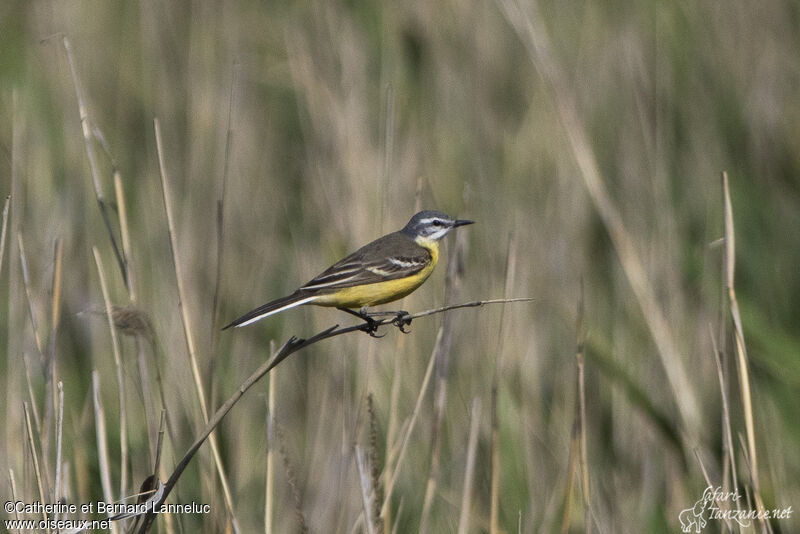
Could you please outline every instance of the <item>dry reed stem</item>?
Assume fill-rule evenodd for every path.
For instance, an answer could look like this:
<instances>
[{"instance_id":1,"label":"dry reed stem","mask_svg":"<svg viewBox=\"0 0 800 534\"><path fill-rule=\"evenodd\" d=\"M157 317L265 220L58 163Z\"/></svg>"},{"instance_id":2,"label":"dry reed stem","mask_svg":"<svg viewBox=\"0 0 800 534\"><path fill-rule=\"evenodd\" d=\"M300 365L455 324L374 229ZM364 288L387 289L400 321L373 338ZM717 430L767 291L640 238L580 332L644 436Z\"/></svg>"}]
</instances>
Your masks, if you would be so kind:
<instances>
[{"instance_id":1,"label":"dry reed stem","mask_svg":"<svg viewBox=\"0 0 800 534\"><path fill-rule=\"evenodd\" d=\"M586 410L584 364L583 353L580 353L578 360L578 375L580 406L580 456L581 476L584 505L584 529L587 534L591 533L592 516L591 511L591 497L588 472L588 462L586 422Z\"/></svg>"},{"instance_id":2,"label":"dry reed stem","mask_svg":"<svg viewBox=\"0 0 800 534\"><path fill-rule=\"evenodd\" d=\"M157 443L156 456L154 466L153 475L159 477L158 479L160 482L164 464L161 460L163 443L165 432L164 428L169 436L170 432L170 426L168 413L166 409L162 408L159 426L159 431ZM174 524L173 514L166 514L165 519L165 527L167 534L175 534L176 528ZM132 534L136 530L132 528L129 532ZM174 440L173 442L173 451L174 449Z\"/></svg>"},{"instance_id":3,"label":"dry reed stem","mask_svg":"<svg viewBox=\"0 0 800 534\"><path fill-rule=\"evenodd\" d=\"M33 463L36 480L39 493L39 498L42 503L47 502L47 493L41 470L39 456L35 446L34 435L27 402L23 403L28 443ZM42 509L43 520L48 520L48 518L46 510ZM50 528L48 527L46 532L51 532Z\"/></svg>"},{"instance_id":4,"label":"dry reed stem","mask_svg":"<svg viewBox=\"0 0 800 534\"><path fill-rule=\"evenodd\" d=\"M190 321L189 312L186 305L186 293L183 280L180 258L177 252L177 240L171 206L171 201L159 121L156 117L154 121L154 127L162 188L163 199L167 220L170 247L177 284L180 310L184 333L195 389L199 402L204 423L208 424L208 411L205 391L197 360L197 355ZM240 531L233 507L233 501L215 436L213 432L209 437L212 453L219 477L227 510L231 520L234 531L238 534Z\"/></svg>"},{"instance_id":5,"label":"dry reed stem","mask_svg":"<svg viewBox=\"0 0 800 534\"><path fill-rule=\"evenodd\" d=\"M53 412L53 395L51 387L53 374L52 368L54 352L55 331L57 327L59 312L58 304L60 293L60 239L56 243L56 254L54 271L53 302L53 315L54 325L50 334L51 348L46 354L35 316L33 296L22 234L17 232L18 247L24 286L33 333L44 377L45 391L44 420L41 419L33 393L29 369L24 356L28 389L36 427L40 434L40 442L42 450L43 473L46 478L48 471L50 423Z\"/></svg>"},{"instance_id":6,"label":"dry reed stem","mask_svg":"<svg viewBox=\"0 0 800 534\"><path fill-rule=\"evenodd\" d=\"M700 468L707 488L711 488L715 487L711 480L701 456L698 448L695 448L693 452ZM722 511L728 510L728 502L722 502L715 497L716 492L713 492L711 496L716 504L718 509ZM727 526L728 530L732 532L730 520L726 516L722 515L723 519ZM738 501L737 506L738 508ZM740 529L741 531L741 524Z\"/></svg>"},{"instance_id":7,"label":"dry reed stem","mask_svg":"<svg viewBox=\"0 0 800 534\"><path fill-rule=\"evenodd\" d=\"M57 334L60 322L63 256L63 241L59 236L55 243L53 276L51 290L51 329L49 333L44 371L45 379L45 415L42 430L42 454L46 469L50 469L48 463L50 456L50 431L53 415L55 395L55 372L56 344Z\"/></svg>"},{"instance_id":8,"label":"dry reed stem","mask_svg":"<svg viewBox=\"0 0 800 534\"><path fill-rule=\"evenodd\" d=\"M373 507L371 502L374 498L374 490L371 483L371 478L365 465L364 453L361 447L356 444L355 447L356 463L359 476L365 527L367 534L376 534L374 526L377 520L373 515Z\"/></svg>"},{"instance_id":9,"label":"dry reed stem","mask_svg":"<svg viewBox=\"0 0 800 534\"><path fill-rule=\"evenodd\" d=\"M23 352L22 357L25 374L26 382L31 410L32 410L34 419L35 427L38 429L42 427L42 423L38 412L34 390L30 375L30 365L27 354Z\"/></svg>"},{"instance_id":10,"label":"dry reed stem","mask_svg":"<svg viewBox=\"0 0 800 534\"><path fill-rule=\"evenodd\" d=\"M586 512L589 499L588 476L585 469L587 462L584 455L586 448L584 366L585 359L584 288L583 280L581 280L580 293L577 310L576 331L577 338L576 351L576 364L577 370L576 393L577 400L571 433L570 446L564 500L564 505L560 533L565 534L569 531L576 465L581 467L581 479L584 498L584 520L585 528L590 528Z\"/></svg>"},{"instance_id":11,"label":"dry reed stem","mask_svg":"<svg viewBox=\"0 0 800 534\"><path fill-rule=\"evenodd\" d=\"M348 532L351 534L358 534L364 530L364 517L362 513L360 516L359 514L351 527ZM342 528L341 526L336 528Z\"/></svg>"},{"instance_id":12,"label":"dry reed stem","mask_svg":"<svg viewBox=\"0 0 800 534\"><path fill-rule=\"evenodd\" d=\"M23 283L27 300L29 316L39 357L42 364L45 368L44 352L42 340L36 320L35 315L32 292L29 275L28 266L22 235L21 233L17 233L18 243L18 247L23 278Z\"/></svg>"},{"instance_id":13,"label":"dry reed stem","mask_svg":"<svg viewBox=\"0 0 800 534\"><path fill-rule=\"evenodd\" d=\"M152 473L154 476L158 474L161 463L163 443L165 433L166 419L166 410L162 408L160 419L157 443L154 463L153 466L153 471Z\"/></svg>"},{"instance_id":14,"label":"dry reed stem","mask_svg":"<svg viewBox=\"0 0 800 534\"><path fill-rule=\"evenodd\" d=\"M11 191L7 199L8 211L4 210L4 222L8 216L8 224L4 223L9 237L19 233L23 208L20 182L21 168L21 141L25 115L20 109L18 90L14 87L11 92L12 108L11 141ZM24 361L25 356L23 348L24 322L20 313L20 292L19 271L16 267L19 252L12 236L8 238L9 259L8 295L7 304L6 369L10 373L14 368L14 360L22 355ZM17 400L21 394L20 385L16 382L7 381L4 394L5 408L5 421L17 420L20 416L19 405ZM17 454L17 460L23 455Z\"/></svg>"},{"instance_id":15,"label":"dry reed stem","mask_svg":"<svg viewBox=\"0 0 800 534\"><path fill-rule=\"evenodd\" d=\"M216 214L216 259L212 305L210 354L211 358L209 380L213 383L213 378L216 356L219 331L218 327L220 311L219 299L223 268L224 246L224 210L230 164L230 157L233 139L233 129L231 125L232 110L234 109L234 97L237 84L238 64L234 64L231 73L231 86L229 96L227 119L226 138L223 172L220 182L220 196L216 204L217 209ZM212 387L212 405L215 396Z\"/></svg>"},{"instance_id":16,"label":"dry reed stem","mask_svg":"<svg viewBox=\"0 0 800 534\"><path fill-rule=\"evenodd\" d=\"M95 246L92 249L98 273L108 324L110 330L116 373L120 414L120 495L127 495L127 470L128 460L127 427L127 410L123 374L123 369L117 333L113 318L112 306L107 286L102 262L99 252Z\"/></svg>"},{"instance_id":17,"label":"dry reed stem","mask_svg":"<svg viewBox=\"0 0 800 534\"><path fill-rule=\"evenodd\" d=\"M728 310L726 282L728 265L726 259L724 228L723 235L709 244L709 249L721 248L722 254L720 265L722 286L719 296L719 315L717 329L717 341L712 340L715 352L715 360L719 360L718 369L718 378L723 389L723 402L727 401L729 390L729 358L727 350L727 338ZM731 462L725 462L723 473L723 484L728 488L729 476L733 478L734 488L738 488L735 456L735 452L730 424L730 405L728 405L728 423L723 425L723 455L728 456ZM737 499L737 509L740 507ZM723 214L723 228L724 226L724 212Z\"/></svg>"},{"instance_id":18,"label":"dry reed stem","mask_svg":"<svg viewBox=\"0 0 800 534\"><path fill-rule=\"evenodd\" d=\"M52 291L52 312L51 316L52 326L49 335L47 352L44 356L43 366L45 395L44 408L45 412L41 427L39 427L43 467L46 479L50 468L50 431L52 424L54 405L55 350L55 342L60 316L61 275L63 251L62 240L57 237L55 245Z\"/></svg>"},{"instance_id":19,"label":"dry reed stem","mask_svg":"<svg viewBox=\"0 0 800 534\"><path fill-rule=\"evenodd\" d=\"M722 173L724 205L724 228L725 244L724 253L726 270L725 281L731 313L734 325L734 336L743 412L747 439L748 460L751 476L754 498L759 511L765 509L760 492L752 400L749 372L748 356L745 343L741 318L734 286L735 262L735 237L732 207L729 188L729 182L727 172ZM771 529L771 525L765 519L763 514L759 514L759 521L764 529Z\"/></svg>"},{"instance_id":20,"label":"dry reed stem","mask_svg":"<svg viewBox=\"0 0 800 534\"><path fill-rule=\"evenodd\" d=\"M740 431L737 435L742 452L744 463L748 473L752 476L751 465L749 459L748 448L745 441L745 438ZM751 499L751 492L752 484L749 486L745 486L745 493L747 505L747 509L753 509L753 503ZM762 526L762 532L764 529L762 524Z\"/></svg>"},{"instance_id":21,"label":"dry reed stem","mask_svg":"<svg viewBox=\"0 0 800 534\"><path fill-rule=\"evenodd\" d=\"M400 521L399 520L404 510L404 504L405 502L402 496L395 515L396 519L395 524L392 530L392 534L398 534L398 530Z\"/></svg>"},{"instance_id":22,"label":"dry reed stem","mask_svg":"<svg viewBox=\"0 0 800 534\"><path fill-rule=\"evenodd\" d=\"M127 204L125 198L124 189L122 183L121 174L116 169L113 176L114 180L114 186L120 229L121 238L126 269L123 274L127 276L126 285L132 305L137 303L137 297L132 262L132 250L127 212Z\"/></svg>"},{"instance_id":23,"label":"dry reed stem","mask_svg":"<svg viewBox=\"0 0 800 534\"><path fill-rule=\"evenodd\" d=\"M730 467L733 483L734 491L738 491L738 478L735 459L735 451L732 439L732 431L730 421L730 413L727 383L721 360L719 349L710 325L709 326L709 332L715 357L715 361L720 388L722 402L723 416L723 431L725 442L725 455ZM739 498L735 500L737 511L740 510Z\"/></svg>"},{"instance_id":24,"label":"dry reed stem","mask_svg":"<svg viewBox=\"0 0 800 534\"><path fill-rule=\"evenodd\" d=\"M62 459L63 429L63 416L64 400L63 385L60 380L57 385L58 391L58 409L56 433L56 452L55 475L54 485L53 502L60 503L61 495ZM58 519L58 513L55 518Z\"/></svg>"},{"instance_id":25,"label":"dry reed stem","mask_svg":"<svg viewBox=\"0 0 800 534\"><path fill-rule=\"evenodd\" d=\"M386 493L381 508L381 515L385 514L389 507L395 483L396 483L405 455L411 434L412 433L419 414L421 410L422 402L430 380L434 366L436 353L442 339L443 330L440 326L437 336L434 348L431 354L412 414L409 424L402 438L402 443L398 454L396 463L393 468L392 474L386 486Z\"/></svg>"},{"instance_id":26,"label":"dry reed stem","mask_svg":"<svg viewBox=\"0 0 800 534\"><path fill-rule=\"evenodd\" d=\"M567 477L565 489L564 504L560 534L568 534L570 525L570 519L572 503L572 497L574 485L575 471L576 466L579 460L577 459L580 453L580 437L579 422L576 416L572 426L569 455L567 471Z\"/></svg>"},{"instance_id":27,"label":"dry reed stem","mask_svg":"<svg viewBox=\"0 0 800 534\"><path fill-rule=\"evenodd\" d=\"M581 281L581 289L577 317L577 335L578 339L576 351L577 369L577 385L579 404L579 432L581 477L584 506L584 527L586 534L591 534L592 518L591 498L588 469L588 457L586 411L585 378L585 348L584 298L583 281Z\"/></svg>"},{"instance_id":28,"label":"dry reed stem","mask_svg":"<svg viewBox=\"0 0 800 534\"><path fill-rule=\"evenodd\" d=\"M497 534L500 532L498 523L499 519L499 497L500 475L499 430L497 411L497 396L496 391L493 387L492 392L491 431L491 454L490 458L491 462L490 497L490 521L489 530L490 534Z\"/></svg>"},{"instance_id":29,"label":"dry reed stem","mask_svg":"<svg viewBox=\"0 0 800 534\"><path fill-rule=\"evenodd\" d=\"M17 487L16 485L16 481L13 469L9 468L9 479L12 499L15 502L19 500ZM20 520L20 516L16 506L14 508L14 516L16 520Z\"/></svg>"},{"instance_id":30,"label":"dry reed stem","mask_svg":"<svg viewBox=\"0 0 800 534\"><path fill-rule=\"evenodd\" d=\"M467 449L467 457L464 475L464 479L457 534L467 534L469 530L470 520L470 513L472 501L472 496L475 460L477 456L477 447L480 425L480 414L481 404L479 396L473 399L470 414L470 425Z\"/></svg>"},{"instance_id":31,"label":"dry reed stem","mask_svg":"<svg viewBox=\"0 0 800 534\"><path fill-rule=\"evenodd\" d=\"M23 282L28 308L29 315L39 358L42 368L46 369L46 362L44 356L41 339L35 318L35 313L33 307L33 302L32 291L30 285L27 261L22 237L21 233L17 233L18 243L18 250L23 278ZM38 410L30 375L30 367L26 356L23 352L23 362L25 369L28 392L30 400L30 404L37 430L41 433L43 428L43 423ZM46 476L47 472L46 470L42 472Z\"/></svg>"},{"instance_id":32,"label":"dry reed stem","mask_svg":"<svg viewBox=\"0 0 800 534\"><path fill-rule=\"evenodd\" d=\"M56 333L60 324L61 310L61 303L63 259L63 241L60 237L56 239L54 254L54 262L52 286L51 315L51 323L52 329L49 346L49 359L54 357Z\"/></svg>"},{"instance_id":33,"label":"dry reed stem","mask_svg":"<svg viewBox=\"0 0 800 534\"><path fill-rule=\"evenodd\" d=\"M474 522L478 532L488 531L489 527L489 517L483 514L478 510L473 509L470 513L471 517L471 522ZM456 491L442 489L441 494L442 501L450 505L455 509L458 509L459 503L459 498ZM500 534L507 534L508 530L502 529Z\"/></svg>"},{"instance_id":34,"label":"dry reed stem","mask_svg":"<svg viewBox=\"0 0 800 534\"><path fill-rule=\"evenodd\" d=\"M734 488L738 488L735 455L735 450L732 445L733 441L730 423L730 405L725 406L724 403L728 402L729 384L729 365L726 341L728 316L727 293L725 286L725 279L727 275L727 268L724 248L725 240L724 235L709 244L709 249L720 247L723 251L720 263L721 275L721 289L719 297L719 314L716 339L709 323L709 330L711 334L711 339L717 365L718 377L723 397L723 445L722 455L730 460L724 463L722 481L724 488L729 488L729 478L733 479ZM739 505L737 500L737 510Z\"/></svg>"},{"instance_id":35,"label":"dry reed stem","mask_svg":"<svg viewBox=\"0 0 800 534\"><path fill-rule=\"evenodd\" d=\"M91 172L93 188L103 221L110 239L111 244L125 283L127 288L128 277L125 262L116 240L101 185L99 168L92 142L92 134L88 114L78 76L71 45L67 37L63 36L62 38L67 57L75 91L83 137Z\"/></svg>"},{"instance_id":36,"label":"dry reed stem","mask_svg":"<svg viewBox=\"0 0 800 534\"><path fill-rule=\"evenodd\" d=\"M155 425L155 418L156 410L151 389L151 381L149 368L145 346L141 341L139 336L134 336L134 348L137 355L137 361L140 377L139 383L142 400L144 407L146 428L148 433L148 441L152 448L152 443L154 435L157 431ZM150 330L150 346L154 348L154 333ZM153 358L157 357L156 352L153 350Z\"/></svg>"},{"instance_id":37,"label":"dry reed stem","mask_svg":"<svg viewBox=\"0 0 800 534\"><path fill-rule=\"evenodd\" d=\"M274 436L275 414L275 376L275 372L269 375L268 386L267 409L267 447L265 493L265 511L264 515L265 529L265 534L272 534L272 523L274 503ZM275 354L275 342L270 340L270 354L273 358Z\"/></svg>"},{"instance_id":38,"label":"dry reed stem","mask_svg":"<svg viewBox=\"0 0 800 534\"><path fill-rule=\"evenodd\" d=\"M399 451L402 446L402 439L398 438L393 443L389 444L387 442L387 456L392 455L392 457L396 457ZM404 418L401 423L398 430L399 435L404 435L408 427L410 422L410 418ZM385 465L383 474L387 485L391 477L391 472L387 473L388 469Z\"/></svg>"},{"instance_id":39,"label":"dry reed stem","mask_svg":"<svg viewBox=\"0 0 800 534\"><path fill-rule=\"evenodd\" d=\"M63 36L63 45L66 52L75 90L79 110L79 114L85 145L90 166L92 180L95 192L98 199L103 199L102 188L100 181L100 174L93 147L91 142L92 138L88 115L80 85L75 64L71 45L67 37Z\"/></svg>"},{"instance_id":40,"label":"dry reed stem","mask_svg":"<svg viewBox=\"0 0 800 534\"><path fill-rule=\"evenodd\" d=\"M92 386L96 433L96 438L98 453L98 463L105 502L110 503L115 502L111 483L110 468L104 410L100 393L100 377L97 370L92 370ZM114 533L118 532L118 528L116 523L112 523L111 528Z\"/></svg>"},{"instance_id":41,"label":"dry reed stem","mask_svg":"<svg viewBox=\"0 0 800 534\"><path fill-rule=\"evenodd\" d=\"M213 408L217 403L217 391L216 382L214 378L216 374L218 341L220 332L218 327L220 311L219 297L221 285L224 251L224 209L233 134L231 119L236 83L237 65L234 64L231 73L231 85L229 95L225 148L220 196L216 203L216 218L215 222L216 238L216 255L214 281L214 289L212 299L210 332L211 336L209 346L209 358L207 370L207 378L210 392L209 403Z\"/></svg>"},{"instance_id":42,"label":"dry reed stem","mask_svg":"<svg viewBox=\"0 0 800 534\"><path fill-rule=\"evenodd\" d=\"M727 290L734 327L735 343L745 423L748 449L753 475L753 486L757 493L759 489L754 424L751 392L748 368L748 359L745 345L741 320L734 285L735 259L735 239L732 210L727 172L722 172L724 204L725 261L726 269L725 285Z\"/></svg>"},{"instance_id":43,"label":"dry reed stem","mask_svg":"<svg viewBox=\"0 0 800 534\"><path fill-rule=\"evenodd\" d=\"M8 224L8 218L10 203L11 196L9 195L5 198L3 211L2 216L2 222L0 228L0 275L2 272L2 268L3 264Z\"/></svg>"},{"instance_id":44,"label":"dry reed stem","mask_svg":"<svg viewBox=\"0 0 800 534\"><path fill-rule=\"evenodd\" d=\"M155 373L155 377L161 408L165 415L167 433L173 453L176 449L176 445L178 442L176 435L176 427L168 410L166 410L166 398L163 379L160 370L159 361L164 360L164 356L161 352L160 347L154 333L151 328L152 335L149 340L153 354ZM168 532L170 531L172 518L172 514L165 514ZM166 469L163 463L161 465L161 471Z\"/></svg>"},{"instance_id":45,"label":"dry reed stem","mask_svg":"<svg viewBox=\"0 0 800 534\"><path fill-rule=\"evenodd\" d=\"M684 363L664 313L658 303L655 291L648 279L632 237L626 228L621 215L614 203L603 180L595 156L578 112L573 91L562 68L553 58L547 33L538 13L528 16L515 0L497 0L506 19L516 32L526 48L534 67L548 86L582 178L591 199L611 239L625 274L630 284L657 349L683 423L688 435L688 442L696 442L700 432L701 422L697 399L691 387L684 367Z\"/></svg>"},{"instance_id":46,"label":"dry reed stem","mask_svg":"<svg viewBox=\"0 0 800 534\"><path fill-rule=\"evenodd\" d=\"M500 472L501 468L499 434L499 412L498 408L499 390L503 365L503 356L505 332L505 306L501 306L501 311L494 373L491 386L491 446L490 519L489 529L490 534L500 533L499 520ZM507 296L510 289L514 285L516 261L516 240L513 235L509 235L507 249L504 283L504 296Z\"/></svg>"}]
</instances>

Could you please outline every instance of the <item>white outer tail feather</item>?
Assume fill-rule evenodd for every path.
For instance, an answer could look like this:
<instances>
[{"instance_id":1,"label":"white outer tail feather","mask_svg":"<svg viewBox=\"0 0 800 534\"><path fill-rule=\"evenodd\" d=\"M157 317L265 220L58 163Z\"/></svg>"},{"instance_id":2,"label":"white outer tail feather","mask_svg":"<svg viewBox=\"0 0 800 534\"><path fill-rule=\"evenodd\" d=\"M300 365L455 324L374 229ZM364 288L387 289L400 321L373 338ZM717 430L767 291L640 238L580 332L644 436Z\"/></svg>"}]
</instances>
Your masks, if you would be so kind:
<instances>
[{"instance_id":1,"label":"white outer tail feather","mask_svg":"<svg viewBox=\"0 0 800 534\"><path fill-rule=\"evenodd\" d=\"M262 319L271 315L276 314L285 310L308 303L315 300L319 297L315 295L316 296L311 296L264 313L235 326L237 328L243 327L258 321Z\"/></svg>"}]
</instances>

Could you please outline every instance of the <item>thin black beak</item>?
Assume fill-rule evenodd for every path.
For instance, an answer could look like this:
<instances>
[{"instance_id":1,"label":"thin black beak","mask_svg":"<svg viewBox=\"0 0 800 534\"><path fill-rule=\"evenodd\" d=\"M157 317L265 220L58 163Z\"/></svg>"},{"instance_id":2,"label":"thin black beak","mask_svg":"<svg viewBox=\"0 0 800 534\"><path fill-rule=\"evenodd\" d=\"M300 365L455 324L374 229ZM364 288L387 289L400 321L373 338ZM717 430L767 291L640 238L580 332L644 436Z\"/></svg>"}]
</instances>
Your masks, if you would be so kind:
<instances>
[{"instance_id":1,"label":"thin black beak","mask_svg":"<svg viewBox=\"0 0 800 534\"><path fill-rule=\"evenodd\" d=\"M475 221L467 220L455 220L453 224L453 228L461 226L473 224L474 222Z\"/></svg>"}]
</instances>

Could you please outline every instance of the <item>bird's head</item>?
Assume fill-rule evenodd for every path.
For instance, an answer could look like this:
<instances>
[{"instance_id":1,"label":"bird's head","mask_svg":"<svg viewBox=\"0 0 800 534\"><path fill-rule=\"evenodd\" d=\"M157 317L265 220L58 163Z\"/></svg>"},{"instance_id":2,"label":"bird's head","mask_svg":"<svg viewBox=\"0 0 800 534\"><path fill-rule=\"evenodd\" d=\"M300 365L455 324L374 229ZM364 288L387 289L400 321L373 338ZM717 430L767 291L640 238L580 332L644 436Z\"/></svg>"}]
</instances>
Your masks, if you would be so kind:
<instances>
[{"instance_id":1,"label":"bird's head","mask_svg":"<svg viewBox=\"0 0 800 534\"><path fill-rule=\"evenodd\" d=\"M457 227L474 223L470 220L465 220L455 219L441 212L428 210L415 214L401 231L403 233L415 240L432 241L436 241L442 238L451 230Z\"/></svg>"}]
</instances>

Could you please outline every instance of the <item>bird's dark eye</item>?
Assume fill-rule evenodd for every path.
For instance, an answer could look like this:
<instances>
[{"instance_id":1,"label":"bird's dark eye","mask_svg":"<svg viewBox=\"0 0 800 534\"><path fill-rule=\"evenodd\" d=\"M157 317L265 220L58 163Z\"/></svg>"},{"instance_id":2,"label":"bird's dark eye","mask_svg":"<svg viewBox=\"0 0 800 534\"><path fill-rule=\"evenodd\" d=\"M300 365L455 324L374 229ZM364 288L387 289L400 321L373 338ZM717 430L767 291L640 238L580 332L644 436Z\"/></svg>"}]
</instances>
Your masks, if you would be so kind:
<instances>
[{"instance_id":1,"label":"bird's dark eye","mask_svg":"<svg viewBox=\"0 0 800 534\"><path fill-rule=\"evenodd\" d=\"M435 226L439 227L442 226L443 223L439 220L434 220L432 224Z\"/></svg>"}]
</instances>

